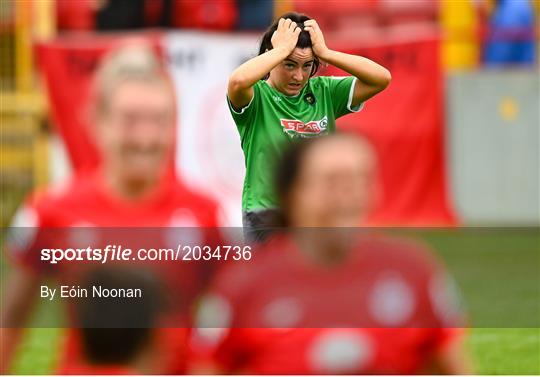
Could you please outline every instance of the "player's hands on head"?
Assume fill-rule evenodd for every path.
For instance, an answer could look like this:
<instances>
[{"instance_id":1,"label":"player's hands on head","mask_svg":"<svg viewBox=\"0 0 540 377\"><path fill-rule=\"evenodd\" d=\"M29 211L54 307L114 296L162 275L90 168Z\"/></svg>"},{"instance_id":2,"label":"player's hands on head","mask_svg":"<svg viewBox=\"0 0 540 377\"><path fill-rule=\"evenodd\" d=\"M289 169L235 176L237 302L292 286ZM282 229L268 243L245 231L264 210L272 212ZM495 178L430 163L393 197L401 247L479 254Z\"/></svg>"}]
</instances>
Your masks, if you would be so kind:
<instances>
[{"instance_id":1,"label":"player's hands on head","mask_svg":"<svg viewBox=\"0 0 540 377\"><path fill-rule=\"evenodd\" d=\"M282 49L289 54L293 51L296 46L301 29L296 23L289 19L285 19L281 18L278 23L278 28L273 34L271 40L272 45L274 49Z\"/></svg>"},{"instance_id":2,"label":"player's hands on head","mask_svg":"<svg viewBox=\"0 0 540 377\"><path fill-rule=\"evenodd\" d=\"M312 46L313 53L318 57L323 60L325 60L325 57L329 51L328 47L326 45L323 34L318 24L313 18L304 22L304 30L308 32L310 35Z\"/></svg>"}]
</instances>

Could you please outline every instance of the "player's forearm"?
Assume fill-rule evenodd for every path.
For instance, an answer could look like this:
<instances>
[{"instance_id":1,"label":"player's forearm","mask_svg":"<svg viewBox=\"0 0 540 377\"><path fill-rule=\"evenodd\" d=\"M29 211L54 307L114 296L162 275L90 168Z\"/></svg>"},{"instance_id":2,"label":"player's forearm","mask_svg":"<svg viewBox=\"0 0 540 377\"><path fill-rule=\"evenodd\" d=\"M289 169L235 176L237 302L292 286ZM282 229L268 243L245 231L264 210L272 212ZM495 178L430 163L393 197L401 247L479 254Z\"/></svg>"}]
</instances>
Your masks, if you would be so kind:
<instances>
[{"instance_id":1,"label":"player's forearm","mask_svg":"<svg viewBox=\"0 0 540 377\"><path fill-rule=\"evenodd\" d=\"M276 48L249 60L237 68L231 75L229 79L229 88L236 90L245 90L255 85L258 81L266 76L270 71L284 60L288 56L289 52L283 49Z\"/></svg>"},{"instance_id":2,"label":"player's forearm","mask_svg":"<svg viewBox=\"0 0 540 377\"><path fill-rule=\"evenodd\" d=\"M339 68L354 76L364 84L369 86L378 87L384 89L391 82L391 74L386 68L364 57L344 53L328 49L322 56L319 56L322 60Z\"/></svg>"}]
</instances>

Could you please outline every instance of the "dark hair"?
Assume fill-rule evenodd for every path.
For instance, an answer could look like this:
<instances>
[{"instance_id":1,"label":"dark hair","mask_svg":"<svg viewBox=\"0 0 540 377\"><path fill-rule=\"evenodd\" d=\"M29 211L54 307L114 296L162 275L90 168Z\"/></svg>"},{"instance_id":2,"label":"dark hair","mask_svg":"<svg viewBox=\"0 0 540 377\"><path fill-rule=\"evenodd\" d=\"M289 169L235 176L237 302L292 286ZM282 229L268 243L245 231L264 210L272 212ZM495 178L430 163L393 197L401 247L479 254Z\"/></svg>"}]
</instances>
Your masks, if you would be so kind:
<instances>
[{"instance_id":1,"label":"dark hair","mask_svg":"<svg viewBox=\"0 0 540 377\"><path fill-rule=\"evenodd\" d=\"M312 139L305 139L293 142L286 150L281 157L280 161L277 165L276 175L275 177L276 191L279 201L279 217L277 215L276 226L285 227L289 225L287 214L289 196L300 174L301 166L307 152L316 141L319 138L314 138Z\"/></svg>"},{"instance_id":2,"label":"dark hair","mask_svg":"<svg viewBox=\"0 0 540 377\"><path fill-rule=\"evenodd\" d=\"M276 165L275 178L275 188L279 202L279 214L276 218L275 227L285 227L289 226L288 212L290 205L289 201L291 192L296 184L301 172L306 156L311 149L318 144L323 143L327 140L356 140L367 144L372 145L371 139L367 136L356 131L357 132L344 132L308 139L300 139L291 143L285 151Z\"/></svg>"},{"instance_id":3,"label":"dark hair","mask_svg":"<svg viewBox=\"0 0 540 377\"><path fill-rule=\"evenodd\" d=\"M273 35L278 27L279 19L283 18L285 19L289 18L299 26L302 30L299 35L296 47L301 48L312 48L312 42L309 32L304 30L304 22L311 19L308 15L295 12L289 12L276 19L266 31L261 40L258 56L273 48L271 41ZM310 77L316 73L320 65L319 59L315 55Z\"/></svg>"},{"instance_id":4,"label":"dark hair","mask_svg":"<svg viewBox=\"0 0 540 377\"><path fill-rule=\"evenodd\" d=\"M78 299L76 306L76 319L80 328L84 355L91 364L100 365L120 364L124 365L132 363L139 354L150 341L161 303L159 285L158 281L155 275L145 270L135 270L131 268L116 268L100 268L89 272L86 277L84 286L90 293L95 285L105 289L120 288L126 289L133 288L139 288L142 292L142 298L134 300L133 298L107 298L91 297Z\"/></svg>"}]
</instances>

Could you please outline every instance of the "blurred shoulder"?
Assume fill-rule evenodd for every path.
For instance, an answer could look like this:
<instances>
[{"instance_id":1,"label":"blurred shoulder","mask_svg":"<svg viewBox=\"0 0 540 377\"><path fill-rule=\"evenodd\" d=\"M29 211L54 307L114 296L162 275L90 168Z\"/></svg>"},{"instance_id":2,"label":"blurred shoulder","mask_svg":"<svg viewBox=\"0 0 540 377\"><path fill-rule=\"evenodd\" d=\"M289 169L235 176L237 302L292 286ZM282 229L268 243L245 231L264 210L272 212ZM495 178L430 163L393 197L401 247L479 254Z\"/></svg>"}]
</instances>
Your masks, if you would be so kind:
<instances>
[{"instance_id":1,"label":"blurred shoulder","mask_svg":"<svg viewBox=\"0 0 540 377\"><path fill-rule=\"evenodd\" d=\"M95 183L90 173L81 173L67 178L63 180L47 186L38 188L29 194L23 204L23 207L29 207L42 214L59 211L62 208L71 206L78 202L85 202L95 194Z\"/></svg>"},{"instance_id":2,"label":"blurred shoulder","mask_svg":"<svg viewBox=\"0 0 540 377\"><path fill-rule=\"evenodd\" d=\"M209 209L212 208L216 209L218 205L216 200L209 195L191 186L179 179L174 179L172 184L173 190L172 190L174 197L176 201L185 203L188 206L204 207Z\"/></svg>"},{"instance_id":3,"label":"blurred shoulder","mask_svg":"<svg viewBox=\"0 0 540 377\"><path fill-rule=\"evenodd\" d=\"M172 194L169 200L172 205L178 208L179 211L184 211L186 216L188 212L192 215L191 217L198 219L199 226L206 226L213 227L219 225L219 219L222 211L217 201L209 195L189 185L176 177L172 182Z\"/></svg>"},{"instance_id":4,"label":"blurred shoulder","mask_svg":"<svg viewBox=\"0 0 540 377\"><path fill-rule=\"evenodd\" d=\"M411 266L431 268L439 264L438 258L433 248L423 240L407 236L385 234L381 232L360 238L359 247L371 251L376 251L379 256L389 259L404 266Z\"/></svg>"}]
</instances>

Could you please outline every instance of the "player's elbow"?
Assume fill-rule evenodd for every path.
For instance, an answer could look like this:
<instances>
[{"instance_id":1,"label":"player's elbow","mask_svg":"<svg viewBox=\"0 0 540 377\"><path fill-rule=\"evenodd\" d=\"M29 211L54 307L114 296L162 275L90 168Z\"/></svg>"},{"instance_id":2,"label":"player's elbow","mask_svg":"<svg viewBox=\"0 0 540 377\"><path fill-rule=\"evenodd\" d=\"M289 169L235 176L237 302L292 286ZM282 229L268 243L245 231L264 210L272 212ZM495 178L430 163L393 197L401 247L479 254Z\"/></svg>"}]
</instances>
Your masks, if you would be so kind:
<instances>
[{"instance_id":1,"label":"player's elbow","mask_svg":"<svg viewBox=\"0 0 540 377\"><path fill-rule=\"evenodd\" d=\"M391 74L389 70L383 67L379 81L379 86L381 91L387 88L390 84L392 80L392 78Z\"/></svg>"},{"instance_id":2,"label":"player's elbow","mask_svg":"<svg viewBox=\"0 0 540 377\"><path fill-rule=\"evenodd\" d=\"M390 71L385 68L381 68L380 72L378 72L377 76L374 76L369 84L369 90L370 94L368 98L369 98L385 90L389 85L392 79Z\"/></svg>"},{"instance_id":3,"label":"player's elbow","mask_svg":"<svg viewBox=\"0 0 540 377\"><path fill-rule=\"evenodd\" d=\"M229 93L237 93L248 88L249 88L248 80L244 77L242 75L233 73L233 74L229 77L228 88Z\"/></svg>"}]
</instances>

